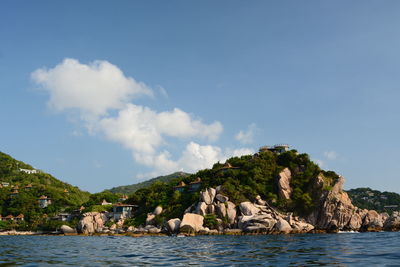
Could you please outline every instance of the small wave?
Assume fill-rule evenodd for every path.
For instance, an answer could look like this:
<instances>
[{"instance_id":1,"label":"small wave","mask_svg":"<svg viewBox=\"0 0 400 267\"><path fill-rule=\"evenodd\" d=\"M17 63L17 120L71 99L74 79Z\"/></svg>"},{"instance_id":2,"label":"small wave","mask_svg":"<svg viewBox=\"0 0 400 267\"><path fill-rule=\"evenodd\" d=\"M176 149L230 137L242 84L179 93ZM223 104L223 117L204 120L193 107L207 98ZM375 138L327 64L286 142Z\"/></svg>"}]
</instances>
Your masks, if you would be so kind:
<instances>
[{"instance_id":1,"label":"small wave","mask_svg":"<svg viewBox=\"0 0 400 267\"><path fill-rule=\"evenodd\" d=\"M338 233L361 233L357 231L349 230L351 231L338 231Z\"/></svg>"}]
</instances>

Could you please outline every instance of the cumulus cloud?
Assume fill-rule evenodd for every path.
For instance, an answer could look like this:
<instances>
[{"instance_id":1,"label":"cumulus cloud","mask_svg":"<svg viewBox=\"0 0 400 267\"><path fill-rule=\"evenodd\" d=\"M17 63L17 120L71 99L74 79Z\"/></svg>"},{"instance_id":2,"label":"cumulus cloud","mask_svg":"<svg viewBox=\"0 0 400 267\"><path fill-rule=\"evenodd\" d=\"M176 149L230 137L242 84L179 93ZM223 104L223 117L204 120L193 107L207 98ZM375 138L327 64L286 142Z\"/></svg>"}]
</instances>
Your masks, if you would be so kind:
<instances>
[{"instance_id":1,"label":"cumulus cloud","mask_svg":"<svg viewBox=\"0 0 400 267\"><path fill-rule=\"evenodd\" d=\"M42 68L35 70L31 75L33 81L49 94L48 104L50 108L62 112L77 111L80 115L78 121L82 122L91 133L103 135L107 139L118 143L130 150L136 162L152 168L154 173L161 174L181 170L191 172L210 167L217 161L225 161L227 157L253 153L251 149L246 148L226 150L214 145L201 145L194 140L198 139L204 142L215 142L224 130L221 122L204 123L201 119L178 108L167 111L158 112L149 107L133 104L132 101L138 96L153 96L153 90L143 83L125 75L118 67L106 61L95 61L86 65L74 59L66 59L51 69ZM170 138L188 142L181 154L175 159L166 148ZM238 138L243 143L250 143L256 126L252 123L246 132L242 132ZM167 96L165 89L159 87L161 94Z\"/></svg>"},{"instance_id":2,"label":"cumulus cloud","mask_svg":"<svg viewBox=\"0 0 400 267\"><path fill-rule=\"evenodd\" d=\"M248 126L247 130L243 131L244 130L240 130L238 134L236 134L235 139L241 143L244 144L249 144L253 142L254 136L258 128L257 128L256 124L253 123Z\"/></svg>"},{"instance_id":3,"label":"cumulus cloud","mask_svg":"<svg viewBox=\"0 0 400 267\"><path fill-rule=\"evenodd\" d=\"M336 160L338 158L338 154L334 151L325 151L324 153L324 157L328 159L329 160Z\"/></svg>"},{"instance_id":4,"label":"cumulus cloud","mask_svg":"<svg viewBox=\"0 0 400 267\"><path fill-rule=\"evenodd\" d=\"M49 93L50 98L48 103L50 107L58 111L63 111L69 109L79 109L83 115L105 115L109 109L118 109L135 97L143 95L153 95L152 90L143 83L137 81L131 77L126 77L118 67L106 61L97 60L89 64L83 64L74 59L66 58L59 64L53 68L49 69L43 68L38 69L31 74L31 78L45 90Z\"/></svg>"}]
</instances>

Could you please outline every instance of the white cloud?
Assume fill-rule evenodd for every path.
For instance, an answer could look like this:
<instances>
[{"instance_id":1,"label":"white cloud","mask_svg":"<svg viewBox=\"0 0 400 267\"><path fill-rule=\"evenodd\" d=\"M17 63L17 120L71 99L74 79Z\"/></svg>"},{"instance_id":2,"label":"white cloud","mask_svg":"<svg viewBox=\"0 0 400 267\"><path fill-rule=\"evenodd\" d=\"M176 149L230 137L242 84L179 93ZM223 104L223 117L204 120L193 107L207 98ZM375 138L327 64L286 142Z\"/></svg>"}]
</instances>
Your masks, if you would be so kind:
<instances>
[{"instance_id":1,"label":"white cloud","mask_svg":"<svg viewBox=\"0 0 400 267\"><path fill-rule=\"evenodd\" d=\"M105 115L109 109L118 109L135 97L142 95L153 95L152 90L143 83L135 81L132 77L126 77L118 67L106 61L97 60L89 64L83 64L74 59L66 58L59 64L53 68L49 69L44 68L38 69L31 74L33 80L49 93L50 99L48 103L50 107L58 111L63 111L69 109L77 109L81 111L84 116L94 116Z\"/></svg>"},{"instance_id":2,"label":"white cloud","mask_svg":"<svg viewBox=\"0 0 400 267\"><path fill-rule=\"evenodd\" d=\"M246 131L240 130L238 134L235 137L235 139L243 144L249 144L253 142L254 136L256 132L258 129L255 123L249 125Z\"/></svg>"},{"instance_id":3,"label":"white cloud","mask_svg":"<svg viewBox=\"0 0 400 267\"><path fill-rule=\"evenodd\" d=\"M336 160L338 158L338 154L334 151L325 151L324 153L324 157L328 159L329 160Z\"/></svg>"}]
</instances>

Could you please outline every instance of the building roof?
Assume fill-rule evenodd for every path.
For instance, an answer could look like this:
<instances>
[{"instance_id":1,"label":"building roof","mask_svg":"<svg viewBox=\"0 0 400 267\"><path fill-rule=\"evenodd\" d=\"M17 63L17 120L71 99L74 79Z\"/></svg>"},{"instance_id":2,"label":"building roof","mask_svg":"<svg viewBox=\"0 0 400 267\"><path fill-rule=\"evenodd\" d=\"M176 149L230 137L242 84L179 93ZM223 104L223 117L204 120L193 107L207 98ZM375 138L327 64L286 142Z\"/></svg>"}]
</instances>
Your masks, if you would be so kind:
<instances>
[{"instance_id":1,"label":"building roof","mask_svg":"<svg viewBox=\"0 0 400 267\"><path fill-rule=\"evenodd\" d=\"M65 193L67 193L70 192L66 189L65 188L63 192Z\"/></svg>"},{"instance_id":2,"label":"building roof","mask_svg":"<svg viewBox=\"0 0 400 267\"><path fill-rule=\"evenodd\" d=\"M182 181L180 181L178 185L174 187L177 188L184 187L187 185Z\"/></svg>"},{"instance_id":3,"label":"building roof","mask_svg":"<svg viewBox=\"0 0 400 267\"><path fill-rule=\"evenodd\" d=\"M29 184L24 187L26 188L32 188L34 186L31 184Z\"/></svg>"},{"instance_id":4,"label":"building roof","mask_svg":"<svg viewBox=\"0 0 400 267\"><path fill-rule=\"evenodd\" d=\"M19 192L19 191L15 189L11 194L18 194Z\"/></svg>"},{"instance_id":5,"label":"building roof","mask_svg":"<svg viewBox=\"0 0 400 267\"><path fill-rule=\"evenodd\" d=\"M190 183L191 184L198 184L202 182L201 178L199 177L198 176L195 180Z\"/></svg>"},{"instance_id":6,"label":"building roof","mask_svg":"<svg viewBox=\"0 0 400 267\"><path fill-rule=\"evenodd\" d=\"M20 214L14 218L20 219L24 218L24 215L23 214Z\"/></svg>"},{"instance_id":7,"label":"building roof","mask_svg":"<svg viewBox=\"0 0 400 267\"><path fill-rule=\"evenodd\" d=\"M47 200L51 198L46 197L48 196L43 195L41 196L40 196L39 200Z\"/></svg>"},{"instance_id":8,"label":"building roof","mask_svg":"<svg viewBox=\"0 0 400 267\"><path fill-rule=\"evenodd\" d=\"M9 215L4 218L6 219L11 219L15 217L13 215Z\"/></svg>"}]
</instances>

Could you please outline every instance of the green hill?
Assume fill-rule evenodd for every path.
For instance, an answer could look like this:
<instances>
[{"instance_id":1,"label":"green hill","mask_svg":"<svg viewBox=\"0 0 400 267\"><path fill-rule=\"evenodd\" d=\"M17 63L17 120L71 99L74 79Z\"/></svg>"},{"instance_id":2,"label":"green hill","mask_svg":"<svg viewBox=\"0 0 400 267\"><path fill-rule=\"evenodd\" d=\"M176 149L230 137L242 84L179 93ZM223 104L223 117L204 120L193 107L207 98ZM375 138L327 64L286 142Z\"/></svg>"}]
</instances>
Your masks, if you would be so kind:
<instances>
[{"instance_id":1,"label":"green hill","mask_svg":"<svg viewBox=\"0 0 400 267\"><path fill-rule=\"evenodd\" d=\"M66 209L74 209L78 207L83 203L89 200L90 193L82 191L77 187L61 181L46 173L35 169L31 166L23 162L19 161L4 153L0 152L0 213L3 217L9 215L15 216L22 213L25 217L25 221L32 222L38 218L42 218L44 214L50 216ZM48 207L40 208L38 204L38 199L43 195L51 199L52 203Z\"/></svg>"},{"instance_id":2,"label":"green hill","mask_svg":"<svg viewBox=\"0 0 400 267\"><path fill-rule=\"evenodd\" d=\"M384 206L396 206L400 207L400 195L396 193L392 192L382 192L377 190L373 190L370 188L358 188L356 189L352 189L347 191L347 192L353 203L355 205L360 208L367 209L371 209L375 210L379 212L388 212L390 213L393 208ZM399 210L396 207L395 210Z\"/></svg>"},{"instance_id":3,"label":"green hill","mask_svg":"<svg viewBox=\"0 0 400 267\"><path fill-rule=\"evenodd\" d=\"M114 188L107 190L113 193L117 193L130 195L140 189L145 188L158 181L159 182L168 183L174 179L177 178L182 178L186 177L190 175L189 173L181 172L176 172L169 175L163 176L159 176L146 181L135 184L123 186L114 187Z\"/></svg>"},{"instance_id":4,"label":"green hill","mask_svg":"<svg viewBox=\"0 0 400 267\"><path fill-rule=\"evenodd\" d=\"M170 218L181 218L185 210L199 199L199 190L205 188L221 186L222 195L229 196L229 200L237 204L244 201L254 201L257 195L268 201L281 210L300 215L307 215L317 207L323 193L328 192L340 177L334 172L321 170L318 165L311 161L307 154L299 154L295 149L283 153L267 151L261 151L257 154L231 158L226 161L233 167L224 168L223 164L217 163L210 169L202 170L194 174L178 179L174 179L168 183L158 182L135 192L127 202L139 206L135 220L135 224L144 223L147 213L152 211L159 205L164 206L163 218L157 218L158 221L166 220ZM279 174L285 168L289 168L292 174L291 187L293 191L289 200L279 198L278 178ZM173 189L181 180L187 185L194 181L198 176L202 180L201 188L194 192L185 188L182 192ZM323 180L322 184L317 181Z\"/></svg>"}]
</instances>

